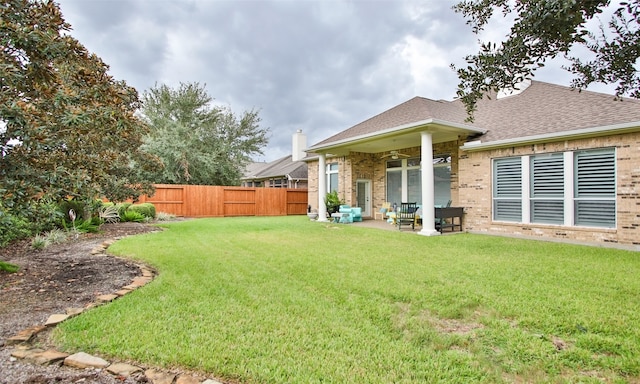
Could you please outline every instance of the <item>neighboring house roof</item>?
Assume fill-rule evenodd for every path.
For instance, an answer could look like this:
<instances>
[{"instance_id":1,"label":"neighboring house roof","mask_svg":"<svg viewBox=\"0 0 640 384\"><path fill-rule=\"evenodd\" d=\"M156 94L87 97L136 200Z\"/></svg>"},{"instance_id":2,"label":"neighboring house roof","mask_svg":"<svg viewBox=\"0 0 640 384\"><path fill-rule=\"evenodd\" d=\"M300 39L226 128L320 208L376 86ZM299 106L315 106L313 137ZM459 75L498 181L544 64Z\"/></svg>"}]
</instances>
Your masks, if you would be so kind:
<instances>
[{"instance_id":1,"label":"neighboring house roof","mask_svg":"<svg viewBox=\"0 0 640 384\"><path fill-rule=\"evenodd\" d=\"M636 127L640 126L640 100L625 98L620 101L614 100L614 96L590 91L579 91L568 87L536 81L532 81L530 85L520 93L500 98L493 95L478 102L473 122L468 122L465 106L460 100L448 101L436 101L420 97L416 97L377 115L312 146L313 149L374 135L379 132L396 128L402 129L424 124L461 127L476 135L483 143L497 142L583 129L608 127L624 124Z\"/></svg>"},{"instance_id":2,"label":"neighboring house roof","mask_svg":"<svg viewBox=\"0 0 640 384\"><path fill-rule=\"evenodd\" d=\"M268 163L252 163L248 165L242 178L243 180L256 179L266 179L276 177L288 176L294 179L307 179L307 165L305 162L297 161L293 161L291 155L289 155Z\"/></svg>"}]
</instances>

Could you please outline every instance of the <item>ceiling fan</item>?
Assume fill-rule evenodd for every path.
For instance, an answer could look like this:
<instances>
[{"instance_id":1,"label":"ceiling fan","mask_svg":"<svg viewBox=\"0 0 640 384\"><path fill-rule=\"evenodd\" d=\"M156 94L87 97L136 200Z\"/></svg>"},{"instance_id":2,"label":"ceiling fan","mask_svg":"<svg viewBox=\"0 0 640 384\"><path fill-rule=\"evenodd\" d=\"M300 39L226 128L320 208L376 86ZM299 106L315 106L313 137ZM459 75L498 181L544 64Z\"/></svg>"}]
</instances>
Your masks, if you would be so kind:
<instances>
[{"instance_id":1,"label":"ceiling fan","mask_svg":"<svg viewBox=\"0 0 640 384\"><path fill-rule=\"evenodd\" d=\"M396 150L393 150L389 153L384 155L380 158L390 157L395 160L396 159L397 159L400 157L410 157L409 155L400 153Z\"/></svg>"}]
</instances>

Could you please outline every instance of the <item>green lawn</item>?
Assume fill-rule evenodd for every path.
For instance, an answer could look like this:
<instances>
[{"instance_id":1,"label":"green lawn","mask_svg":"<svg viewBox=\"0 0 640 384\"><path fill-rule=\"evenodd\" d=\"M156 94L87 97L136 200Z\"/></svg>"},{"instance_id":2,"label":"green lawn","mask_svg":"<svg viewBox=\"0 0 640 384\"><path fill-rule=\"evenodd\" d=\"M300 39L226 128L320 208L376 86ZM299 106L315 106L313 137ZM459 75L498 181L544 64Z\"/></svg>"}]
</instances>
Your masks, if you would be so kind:
<instances>
[{"instance_id":1,"label":"green lawn","mask_svg":"<svg viewBox=\"0 0 640 384\"><path fill-rule=\"evenodd\" d=\"M120 299L63 323L54 334L64 348L135 360L143 364L166 367L181 366L240 383L405 383L538 382L561 383L639 382L640 378L640 253L609 249L466 234L431 237L345 225L321 224L299 217L200 219L166 224L163 232L122 239L109 249L111 253L142 260L157 268L159 275L152 283Z\"/></svg>"}]
</instances>

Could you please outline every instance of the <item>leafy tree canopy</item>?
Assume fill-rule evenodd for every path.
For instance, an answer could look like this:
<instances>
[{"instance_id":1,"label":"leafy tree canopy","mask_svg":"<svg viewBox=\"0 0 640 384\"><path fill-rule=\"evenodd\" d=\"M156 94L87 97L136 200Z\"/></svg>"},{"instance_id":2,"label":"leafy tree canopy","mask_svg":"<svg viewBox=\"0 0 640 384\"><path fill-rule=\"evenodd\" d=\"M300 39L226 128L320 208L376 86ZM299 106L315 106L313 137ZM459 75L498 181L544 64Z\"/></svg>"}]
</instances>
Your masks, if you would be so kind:
<instances>
[{"instance_id":1,"label":"leafy tree canopy","mask_svg":"<svg viewBox=\"0 0 640 384\"><path fill-rule=\"evenodd\" d=\"M486 94L504 88L517 88L517 84L532 77L535 70L545 65L546 60L562 55L572 63L564 68L574 75L571 85L579 89L587 88L592 83L616 84L616 95L640 98L639 58L640 54L640 0L620 1L606 28L600 21L598 30L587 30L586 23L593 19L599 20L599 16L611 3L607 0L594 0L582 1L560 0L549 1L527 0L516 1L504 0L464 0L453 7L455 11L463 14L475 33L482 31L496 11L501 11L504 16L514 13L515 19L506 40L499 44L490 42L481 44L480 53L466 57L468 65L464 68L455 68L460 79L457 94L465 104L471 116L477 102ZM572 54L573 47L584 47L590 54L591 60L584 61Z\"/></svg>"},{"instance_id":2,"label":"leafy tree canopy","mask_svg":"<svg viewBox=\"0 0 640 384\"><path fill-rule=\"evenodd\" d=\"M256 110L248 111L237 117L229 108L211 105L213 100L207 93L203 86L197 83L181 83L177 90L164 85L157 85L144 93L142 112L152 131L145 137L144 149L162 159L165 168L147 172L145 176L159 183L214 185L237 185L245 167L253 155L262 153L262 149L268 142L268 130L259 126L261 120Z\"/></svg>"},{"instance_id":3,"label":"leafy tree canopy","mask_svg":"<svg viewBox=\"0 0 640 384\"><path fill-rule=\"evenodd\" d=\"M0 5L0 115L0 196L5 209L13 209L44 197L55 201L70 197L91 199L104 196L116 201L151 191L151 184L133 177L131 170L132 161L144 168L157 167L159 163L139 149L147 129L146 124L134 115L140 104L136 90L107 75L108 66L67 33L72 28L64 20L57 5L51 1L17 0L1 0Z\"/></svg>"}]
</instances>

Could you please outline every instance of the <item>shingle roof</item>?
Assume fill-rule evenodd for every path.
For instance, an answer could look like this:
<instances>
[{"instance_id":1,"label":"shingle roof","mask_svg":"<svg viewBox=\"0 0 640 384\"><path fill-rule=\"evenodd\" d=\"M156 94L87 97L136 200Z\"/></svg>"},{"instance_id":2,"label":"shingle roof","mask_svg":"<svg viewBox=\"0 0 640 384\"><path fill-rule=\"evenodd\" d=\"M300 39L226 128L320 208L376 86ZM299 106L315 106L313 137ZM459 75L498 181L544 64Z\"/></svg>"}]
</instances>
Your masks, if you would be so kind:
<instances>
[{"instance_id":1,"label":"shingle roof","mask_svg":"<svg viewBox=\"0 0 640 384\"><path fill-rule=\"evenodd\" d=\"M243 179L263 179L273 177L280 177L288 175L295 179L307 179L307 164L303 162L297 161L293 162L291 154L284 157L268 163L252 163L247 166Z\"/></svg>"},{"instance_id":2,"label":"shingle roof","mask_svg":"<svg viewBox=\"0 0 640 384\"><path fill-rule=\"evenodd\" d=\"M457 124L463 124L488 131L479 138L484 142L512 139L535 135L548 134L585 128L600 127L632 122L640 122L640 100L625 98L621 101L617 101L610 95L588 91L580 92L568 87L537 81L532 81L531 85L519 94L498 99L495 97L482 99L478 104L474 122L468 122L464 105L460 100L448 101L437 101L420 97L415 97L312 146L320 146L365 135L392 128L432 119Z\"/></svg>"},{"instance_id":3,"label":"shingle roof","mask_svg":"<svg viewBox=\"0 0 640 384\"><path fill-rule=\"evenodd\" d=\"M447 101L437 101L421 97L415 97L407 101L358 124L327 139L314 145L318 146L363 135L370 134L389 128L400 126L430 119L440 119L450 121L455 121L464 123L466 117L465 110L451 102Z\"/></svg>"},{"instance_id":4,"label":"shingle roof","mask_svg":"<svg viewBox=\"0 0 640 384\"><path fill-rule=\"evenodd\" d=\"M580 91L563 86L541 82L533 81L531 85L520 94L499 99L483 100L478 105L474 124L487 129L487 133L481 137L483 142L511 139L528 136L549 134L580 129L602 127L631 122L640 122L640 100L625 98L620 101L614 100L614 96L590 91ZM459 105L462 109L462 102L455 101Z\"/></svg>"}]
</instances>

